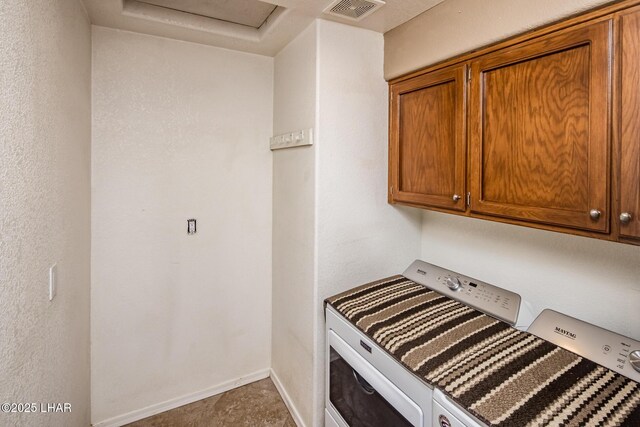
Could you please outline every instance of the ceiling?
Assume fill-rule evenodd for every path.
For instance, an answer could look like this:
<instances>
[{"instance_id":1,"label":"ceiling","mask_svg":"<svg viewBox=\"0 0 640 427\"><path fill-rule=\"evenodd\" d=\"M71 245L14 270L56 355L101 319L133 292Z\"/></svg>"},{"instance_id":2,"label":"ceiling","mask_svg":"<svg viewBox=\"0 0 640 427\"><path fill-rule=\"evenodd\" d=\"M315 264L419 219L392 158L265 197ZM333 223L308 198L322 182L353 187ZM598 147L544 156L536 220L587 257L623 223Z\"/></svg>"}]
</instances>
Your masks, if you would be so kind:
<instances>
[{"instance_id":1,"label":"ceiling","mask_svg":"<svg viewBox=\"0 0 640 427\"><path fill-rule=\"evenodd\" d=\"M246 0L242 1L226 0L208 1L204 0L136 0L139 2L166 8L172 10L185 12L201 16L252 27L258 29L278 6L258 0Z\"/></svg>"},{"instance_id":2,"label":"ceiling","mask_svg":"<svg viewBox=\"0 0 640 427\"><path fill-rule=\"evenodd\" d=\"M322 12L335 0L127 0L83 0L93 24L103 26L199 43L270 56L274 56L314 20L320 18L343 23L383 33L407 21L444 0L387 0L384 6L359 21L354 21Z\"/></svg>"}]
</instances>

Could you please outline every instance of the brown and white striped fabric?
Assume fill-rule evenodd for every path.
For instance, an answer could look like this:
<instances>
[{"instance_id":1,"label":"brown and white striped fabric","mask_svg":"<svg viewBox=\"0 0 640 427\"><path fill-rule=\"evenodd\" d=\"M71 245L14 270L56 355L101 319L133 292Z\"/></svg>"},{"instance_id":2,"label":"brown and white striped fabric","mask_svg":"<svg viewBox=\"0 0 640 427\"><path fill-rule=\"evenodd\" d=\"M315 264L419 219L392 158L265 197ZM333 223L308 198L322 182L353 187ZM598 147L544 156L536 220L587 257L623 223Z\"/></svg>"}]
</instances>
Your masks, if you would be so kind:
<instances>
[{"instance_id":1,"label":"brown and white striped fabric","mask_svg":"<svg viewBox=\"0 0 640 427\"><path fill-rule=\"evenodd\" d=\"M400 276L392 277L370 283L330 298L325 301L410 370L430 384L440 389L478 418L491 426L517 427L526 426L640 426L640 384L526 332L521 332L502 322Z\"/></svg>"}]
</instances>

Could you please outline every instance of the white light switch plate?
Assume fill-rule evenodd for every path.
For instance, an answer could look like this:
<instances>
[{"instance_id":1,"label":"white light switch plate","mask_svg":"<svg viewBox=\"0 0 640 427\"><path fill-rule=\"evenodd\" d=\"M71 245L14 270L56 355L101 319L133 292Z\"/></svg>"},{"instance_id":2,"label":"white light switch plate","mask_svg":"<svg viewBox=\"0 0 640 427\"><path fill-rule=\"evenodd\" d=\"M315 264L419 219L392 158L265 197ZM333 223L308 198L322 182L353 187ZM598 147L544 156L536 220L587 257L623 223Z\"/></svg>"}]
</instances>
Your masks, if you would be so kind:
<instances>
[{"instance_id":1,"label":"white light switch plate","mask_svg":"<svg viewBox=\"0 0 640 427\"><path fill-rule=\"evenodd\" d=\"M49 268L49 300L52 301L56 295L57 291L57 264L55 264Z\"/></svg>"}]
</instances>

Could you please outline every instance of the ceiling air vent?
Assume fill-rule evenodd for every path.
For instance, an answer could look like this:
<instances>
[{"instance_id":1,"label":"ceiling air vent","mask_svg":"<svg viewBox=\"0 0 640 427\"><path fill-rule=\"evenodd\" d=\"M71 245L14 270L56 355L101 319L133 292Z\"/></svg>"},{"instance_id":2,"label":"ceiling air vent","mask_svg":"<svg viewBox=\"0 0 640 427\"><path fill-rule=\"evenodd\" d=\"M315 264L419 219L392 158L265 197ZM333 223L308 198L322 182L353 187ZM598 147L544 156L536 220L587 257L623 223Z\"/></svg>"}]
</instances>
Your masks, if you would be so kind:
<instances>
[{"instance_id":1,"label":"ceiling air vent","mask_svg":"<svg viewBox=\"0 0 640 427\"><path fill-rule=\"evenodd\" d=\"M386 3L381 0L336 0L327 7L324 11L324 13L352 20L359 21L384 5Z\"/></svg>"}]
</instances>

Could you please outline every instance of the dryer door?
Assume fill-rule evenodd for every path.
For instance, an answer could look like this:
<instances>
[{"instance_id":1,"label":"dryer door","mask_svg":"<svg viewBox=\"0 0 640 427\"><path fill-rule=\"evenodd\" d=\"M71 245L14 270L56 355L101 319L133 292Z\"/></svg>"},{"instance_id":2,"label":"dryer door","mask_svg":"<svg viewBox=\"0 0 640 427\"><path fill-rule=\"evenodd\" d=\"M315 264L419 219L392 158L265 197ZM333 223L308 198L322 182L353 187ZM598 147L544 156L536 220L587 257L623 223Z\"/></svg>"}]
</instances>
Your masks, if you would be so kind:
<instances>
[{"instance_id":1,"label":"dryer door","mask_svg":"<svg viewBox=\"0 0 640 427\"><path fill-rule=\"evenodd\" d=\"M338 336L333 331L329 331L329 401L331 405L349 426L358 427L420 427L424 426L422 410L408 397Z\"/></svg>"}]
</instances>

